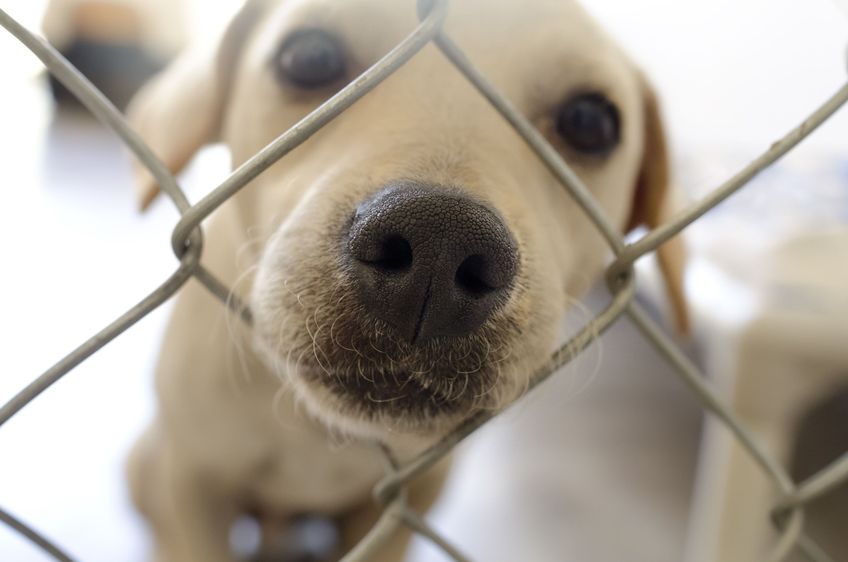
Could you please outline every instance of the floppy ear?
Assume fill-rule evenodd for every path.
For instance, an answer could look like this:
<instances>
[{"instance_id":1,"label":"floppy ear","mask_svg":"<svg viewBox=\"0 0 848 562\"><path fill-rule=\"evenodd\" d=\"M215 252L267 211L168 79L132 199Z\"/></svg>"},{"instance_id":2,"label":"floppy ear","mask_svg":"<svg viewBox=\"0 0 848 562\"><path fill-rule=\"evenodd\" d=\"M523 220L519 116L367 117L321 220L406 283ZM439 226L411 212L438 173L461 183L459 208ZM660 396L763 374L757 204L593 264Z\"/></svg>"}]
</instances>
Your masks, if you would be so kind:
<instances>
[{"instance_id":1,"label":"floppy ear","mask_svg":"<svg viewBox=\"0 0 848 562\"><path fill-rule=\"evenodd\" d=\"M670 183L670 165L665 134L655 93L643 78L644 132L644 151L628 230L644 225L652 229L668 220L674 208L674 191ZM672 307L676 328L683 334L687 334L689 329L689 319L684 294L684 271L686 255L682 240L679 235L672 238L658 248L657 253L660 270L664 279L668 296Z\"/></svg>"},{"instance_id":2,"label":"floppy ear","mask_svg":"<svg viewBox=\"0 0 848 562\"><path fill-rule=\"evenodd\" d=\"M229 85L248 36L264 12L268 0L248 0L226 30L218 47L205 50L190 50L182 54L164 71L144 87L131 102L127 112L130 123L172 173L176 174L186 166L201 147L218 139L229 92ZM134 161L133 172L140 208L144 211L159 194L160 187L141 162Z\"/></svg>"}]
</instances>

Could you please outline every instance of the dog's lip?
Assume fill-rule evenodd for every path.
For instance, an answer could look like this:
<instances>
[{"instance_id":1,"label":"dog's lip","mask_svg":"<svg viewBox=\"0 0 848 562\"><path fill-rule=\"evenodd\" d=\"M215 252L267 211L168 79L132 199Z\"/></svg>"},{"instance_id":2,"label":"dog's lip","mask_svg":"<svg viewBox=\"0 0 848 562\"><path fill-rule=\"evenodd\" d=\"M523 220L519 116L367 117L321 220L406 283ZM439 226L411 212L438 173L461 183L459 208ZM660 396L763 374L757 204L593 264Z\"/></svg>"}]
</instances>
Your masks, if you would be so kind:
<instances>
[{"instance_id":1,"label":"dog's lip","mask_svg":"<svg viewBox=\"0 0 848 562\"><path fill-rule=\"evenodd\" d=\"M462 400L449 400L426 383L426 379L422 373L408 371L396 372L383 372L352 374L336 374L320 368L316 369L311 368L300 371L308 382L320 385L334 394L342 396L347 399L352 399L364 405L379 406L399 410L418 410L425 409L436 410L445 413L463 409L464 404Z\"/></svg>"},{"instance_id":2,"label":"dog's lip","mask_svg":"<svg viewBox=\"0 0 848 562\"><path fill-rule=\"evenodd\" d=\"M348 394L361 394L370 399L377 401L390 401L398 398L400 392L419 392L436 397L435 393L431 391L423 381L418 380L414 373L408 371L402 372L378 372L354 374L350 373L333 373L320 368L303 370L309 380L321 383L331 388L343 391Z\"/></svg>"}]
</instances>

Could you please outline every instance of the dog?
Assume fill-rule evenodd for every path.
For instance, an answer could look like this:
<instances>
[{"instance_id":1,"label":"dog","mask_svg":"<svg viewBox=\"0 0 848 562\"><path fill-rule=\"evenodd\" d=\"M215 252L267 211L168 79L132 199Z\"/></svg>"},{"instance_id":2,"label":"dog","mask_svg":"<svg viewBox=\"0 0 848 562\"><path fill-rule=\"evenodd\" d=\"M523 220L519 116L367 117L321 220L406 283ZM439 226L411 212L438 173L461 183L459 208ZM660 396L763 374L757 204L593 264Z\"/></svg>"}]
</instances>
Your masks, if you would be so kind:
<instances>
[{"instance_id":1,"label":"dog","mask_svg":"<svg viewBox=\"0 0 848 562\"><path fill-rule=\"evenodd\" d=\"M394 74L223 205L205 225L204 264L250 304L254 320L252 329L231 318L221 304L194 280L180 292L165 338L157 372L158 415L130 454L129 477L134 502L153 527L157 559L172 561L231 561L228 530L237 516L250 510L283 520L304 513L321 513L339 521L342 552L356 544L381 513L369 495L384 470L369 441L384 442L405 462L477 411L498 411L523 395L533 374L556 347L563 314L601 275L610 253L598 230L522 139L433 45L427 46ZM656 98L642 73L576 3L569 0L466 0L450 3L444 30L535 125L581 177L608 218L623 233L640 225L655 226L667 215L670 197L666 143ZM141 92L128 112L132 123L174 174L180 171L203 145L220 140L230 148L234 165L242 164L398 44L418 24L415 2L379 0L248 0L213 52L186 54ZM674 239L660 249L660 261L672 302L682 312L680 243ZM447 460L410 485L410 504L423 512L436 497L447 470ZM159 187L140 166L136 179L142 207L153 202ZM397 533L378 560L401 560L409 533Z\"/></svg>"}]
</instances>

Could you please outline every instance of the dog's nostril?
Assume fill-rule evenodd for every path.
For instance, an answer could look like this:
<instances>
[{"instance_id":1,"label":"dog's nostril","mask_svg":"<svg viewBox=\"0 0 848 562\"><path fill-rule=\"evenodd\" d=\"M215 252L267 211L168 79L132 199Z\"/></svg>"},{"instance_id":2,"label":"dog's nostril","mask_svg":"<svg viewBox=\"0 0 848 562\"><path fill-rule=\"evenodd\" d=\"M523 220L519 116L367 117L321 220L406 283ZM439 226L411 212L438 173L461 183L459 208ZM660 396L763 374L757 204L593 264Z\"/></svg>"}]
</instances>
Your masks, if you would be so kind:
<instances>
[{"instance_id":1,"label":"dog's nostril","mask_svg":"<svg viewBox=\"0 0 848 562\"><path fill-rule=\"evenodd\" d=\"M481 297L486 295L496 290L497 288L490 278L489 271L490 269L488 261L484 256L476 254L470 256L464 260L456 271L455 282L459 287L472 296Z\"/></svg>"},{"instance_id":2,"label":"dog's nostril","mask_svg":"<svg viewBox=\"0 0 848 562\"><path fill-rule=\"evenodd\" d=\"M413 259L412 249L408 241L398 234L384 239L381 245L378 258L369 263L388 272L397 271L405 271L411 267Z\"/></svg>"}]
</instances>

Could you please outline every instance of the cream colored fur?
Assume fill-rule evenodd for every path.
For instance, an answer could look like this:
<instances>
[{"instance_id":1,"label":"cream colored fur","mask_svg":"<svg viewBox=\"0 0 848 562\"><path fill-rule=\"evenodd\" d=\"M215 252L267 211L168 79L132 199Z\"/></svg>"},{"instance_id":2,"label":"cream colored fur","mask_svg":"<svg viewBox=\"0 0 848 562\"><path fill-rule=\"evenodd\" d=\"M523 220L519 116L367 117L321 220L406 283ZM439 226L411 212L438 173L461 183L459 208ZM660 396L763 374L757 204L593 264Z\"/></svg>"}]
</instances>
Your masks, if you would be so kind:
<instances>
[{"instance_id":1,"label":"cream colored fur","mask_svg":"<svg viewBox=\"0 0 848 562\"><path fill-rule=\"evenodd\" d=\"M367 439L385 440L406 460L451 429L472 409L433 419L362 415L357 404L306 383L303 372L363 369L361 344L392 351L397 361L423 362L434 349L403 346L372 324L358 331L364 311L348 288L336 262L339 228L359 203L391 181L405 178L458 187L486 201L503 216L523 256L517 286L508 302L451 359L458 372L445 373L443 395L462 394L462 380L478 371L493 381L473 402L474 409L498 410L517 398L556 345L559 324L569 305L600 277L610 252L588 219L521 139L432 44L372 92L241 191L207 222L204 264L251 304L256 321L250 332L195 281L180 293L165 340L156 379L160 406L158 418L136 447L129 466L134 497L155 531L158 558L171 561L228 561L227 529L238 512L249 506L280 516L308 511L340 516L351 544L375 518L368 494L383 471ZM668 166L656 104L639 71L575 3L567 0L464 0L451 3L446 29L470 58L556 146L586 183L605 213L623 231L640 223L657 224L665 211ZM131 109L132 121L172 170L178 171L202 144L220 139L231 149L234 165L240 165L317 106L333 92L307 93L280 86L268 65L285 34L304 25L327 28L341 38L360 72L387 52L418 24L413 0L290 0L249 3L226 35L217 55L188 54L146 89ZM573 156L554 133L553 113L569 94L582 89L600 90L618 105L623 120L621 144L608 159L594 160ZM445 467L417 483L417 508L424 509L435 498ZM671 293L679 297L679 253L673 241L663 252ZM145 172L139 171L140 198L147 205L158 191ZM397 560L403 550L403 536L384 559Z\"/></svg>"}]
</instances>

